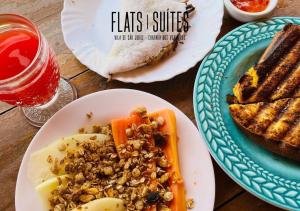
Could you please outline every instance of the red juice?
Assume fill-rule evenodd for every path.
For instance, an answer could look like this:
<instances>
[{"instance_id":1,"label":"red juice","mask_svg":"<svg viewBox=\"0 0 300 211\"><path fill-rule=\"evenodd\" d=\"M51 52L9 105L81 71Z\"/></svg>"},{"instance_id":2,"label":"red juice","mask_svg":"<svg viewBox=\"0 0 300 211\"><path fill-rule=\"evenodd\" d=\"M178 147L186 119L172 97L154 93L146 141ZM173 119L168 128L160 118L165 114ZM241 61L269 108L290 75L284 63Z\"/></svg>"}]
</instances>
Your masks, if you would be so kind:
<instances>
[{"instance_id":1,"label":"red juice","mask_svg":"<svg viewBox=\"0 0 300 211\"><path fill-rule=\"evenodd\" d=\"M11 80L11 81L5 90L0 90L0 100L13 105L28 106L36 106L44 104L49 101L53 97L58 86L59 78L59 68L53 50L48 45L45 39L27 28L14 28L0 33L0 83L4 81Z\"/></svg>"}]
</instances>

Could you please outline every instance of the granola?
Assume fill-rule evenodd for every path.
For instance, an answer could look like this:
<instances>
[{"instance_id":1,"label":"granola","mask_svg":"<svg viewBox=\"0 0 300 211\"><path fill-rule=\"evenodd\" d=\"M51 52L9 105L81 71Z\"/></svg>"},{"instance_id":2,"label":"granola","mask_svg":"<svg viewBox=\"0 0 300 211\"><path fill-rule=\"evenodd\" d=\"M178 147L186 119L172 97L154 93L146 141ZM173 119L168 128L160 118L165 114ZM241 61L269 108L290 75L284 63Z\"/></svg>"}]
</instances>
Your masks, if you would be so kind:
<instances>
[{"instance_id":1,"label":"granola","mask_svg":"<svg viewBox=\"0 0 300 211\"><path fill-rule=\"evenodd\" d=\"M48 158L52 165L53 173L58 175L62 167L68 176L65 177L66 182L59 181L59 186L51 192L51 196L49 200L51 207L50 211L68 211L80 206L93 200L105 197L112 197L122 199L128 211L145 210L155 204L159 211L170 211L169 204L173 200L174 196L170 188L170 175L167 170L171 165L162 149L166 145L167 137L165 134L161 134L158 130L164 123L164 118L157 118L156 121L149 119L148 123L142 124L138 126L134 124L131 125L125 130L128 141L126 144L122 144L116 147L112 139L106 142L100 144L92 138L78 144L78 148L72 151L68 151L65 146L60 146L60 150L67 150L67 154L61 161L54 158ZM112 134L110 125L104 126L93 126L92 131L98 133L104 133L108 135ZM135 112L148 119L146 109L145 108L138 108ZM86 129L80 129L83 134ZM193 206L188 203L190 208Z\"/></svg>"}]
</instances>

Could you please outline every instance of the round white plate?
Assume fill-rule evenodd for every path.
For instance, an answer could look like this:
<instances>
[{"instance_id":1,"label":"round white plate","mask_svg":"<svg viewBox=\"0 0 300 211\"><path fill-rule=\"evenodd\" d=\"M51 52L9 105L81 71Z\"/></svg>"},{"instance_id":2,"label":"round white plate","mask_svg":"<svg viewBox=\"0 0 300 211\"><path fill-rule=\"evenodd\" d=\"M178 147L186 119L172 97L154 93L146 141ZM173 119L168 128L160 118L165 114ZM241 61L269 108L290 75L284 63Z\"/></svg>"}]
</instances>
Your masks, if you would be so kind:
<instances>
[{"instance_id":1,"label":"round white plate","mask_svg":"<svg viewBox=\"0 0 300 211\"><path fill-rule=\"evenodd\" d=\"M214 172L210 156L206 146L197 129L191 121L178 109L166 101L153 95L140 91L125 89L113 89L95 93L81 98L71 103L55 114L39 131L33 139L26 152L22 161L17 180L15 200L16 211L39 211L43 210L38 197L33 186L27 177L27 173L35 174L32 172L27 172L27 167L29 158L32 153L46 146L57 139L77 133L78 128L88 125L92 125L96 123L106 124L113 118L124 117L128 116L131 110L138 106L146 106L149 112L151 112L166 108L172 109L176 113L179 142L179 153L182 173L185 181L185 185L187 192L187 198L193 198L195 201L195 211L209 211L213 210L215 193L215 187ZM93 119L88 119L85 115L90 112L93 112Z\"/></svg>"},{"instance_id":2,"label":"round white plate","mask_svg":"<svg viewBox=\"0 0 300 211\"><path fill-rule=\"evenodd\" d=\"M111 31L111 11L118 11L120 0L65 0L61 17L62 25L62 30L66 44L77 58L82 63L92 70L99 73L102 67L104 55L108 53L113 43L113 35ZM139 83L143 82L147 83L157 81L167 80L177 75L185 72L190 68L197 64L212 48L219 33L222 24L223 10L223 0L190 0L189 3L192 3L196 8L196 12L193 17L189 20L189 24L192 26L188 32L184 44L180 44L173 55L156 65L152 65L124 73L119 74L114 76L114 79L126 82Z\"/></svg>"}]
</instances>

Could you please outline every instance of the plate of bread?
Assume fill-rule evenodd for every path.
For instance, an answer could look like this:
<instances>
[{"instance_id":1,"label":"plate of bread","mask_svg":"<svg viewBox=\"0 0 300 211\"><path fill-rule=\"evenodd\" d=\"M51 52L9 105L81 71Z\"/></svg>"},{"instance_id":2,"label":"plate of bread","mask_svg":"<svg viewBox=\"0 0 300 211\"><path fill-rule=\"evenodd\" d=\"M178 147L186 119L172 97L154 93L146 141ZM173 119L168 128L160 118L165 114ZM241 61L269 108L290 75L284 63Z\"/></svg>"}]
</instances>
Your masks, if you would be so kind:
<instances>
[{"instance_id":1,"label":"plate of bread","mask_svg":"<svg viewBox=\"0 0 300 211\"><path fill-rule=\"evenodd\" d=\"M65 43L80 62L85 65L91 70L110 80L117 80L125 82L138 83L147 83L167 80L177 75L185 72L197 64L212 48L219 33L222 24L223 12L223 0L124 0L108 1L90 0L86 1L80 0L65 0L61 17L62 27Z\"/></svg>"},{"instance_id":2,"label":"plate of bread","mask_svg":"<svg viewBox=\"0 0 300 211\"><path fill-rule=\"evenodd\" d=\"M300 19L289 17L278 17L266 21L249 23L242 26L230 32L219 41L211 52L205 59L201 65L196 80L194 90L194 108L198 126L209 147L211 154L228 175L247 190L265 201L282 208L290 210L300 210L300 167L299 163L300 157L300 102L299 98L300 82Z\"/></svg>"}]
</instances>

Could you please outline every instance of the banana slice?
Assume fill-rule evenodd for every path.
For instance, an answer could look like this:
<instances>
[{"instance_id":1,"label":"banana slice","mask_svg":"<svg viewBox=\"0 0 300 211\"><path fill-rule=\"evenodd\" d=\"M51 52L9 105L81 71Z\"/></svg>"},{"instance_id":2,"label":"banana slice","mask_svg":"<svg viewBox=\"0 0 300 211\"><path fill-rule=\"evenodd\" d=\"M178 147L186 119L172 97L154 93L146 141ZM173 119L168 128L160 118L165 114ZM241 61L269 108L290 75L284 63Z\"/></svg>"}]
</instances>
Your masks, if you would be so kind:
<instances>
[{"instance_id":1,"label":"banana slice","mask_svg":"<svg viewBox=\"0 0 300 211\"><path fill-rule=\"evenodd\" d=\"M51 207L48 199L50 198L51 194L52 191L56 189L59 185L59 180L61 181L63 185L66 184L66 175L62 175L64 176L55 177L57 178L52 178L42 183L35 188L45 208L44 210L49 210Z\"/></svg>"},{"instance_id":2,"label":"banana slice","mask_svg":"<svg viewBox=\"0 0 300 211\"><path fill-rule=\"evenodd\" d=\"M125 207L123 202L121 199L113 198L100 198L102 199L97 199L87 203L81 206L81 208L76 208L71 211L83 211L81 210L88 211L125 211ZM50 198L51 194L52 191L56 189L59 185L59 179L62 183L62 185L66 185L67 181L66 176L67 178L67 175L63 175L56 178L52 178L42 183L35 188L43 204L44 208L45 211L51 209L51 206L48 199Z\"/></svg>"},{"instance_id":3,"label":"banana slice","mask_svg":"<svg viewBox=\"0 0 300 211\"><path fill-rule=\"evenodd\" d=\"M69 137L63 138L40 150L32 154L29 161L27 173L28 177L32 182L36 186L49 179L66 174L63 170L63 164L59 164L59 161L65 157L68 152L78 149L78 143L91 139L98 142L104 143L112 138L108 136L101 134L79 134ZM61 167L59 171L54 174L51 170L55 162Z\"/></svg>"},{"instance_id":4,"label":"banana slice","mask_svg":"<svg viewBox=\"0 0 300 211\"><path fill-rule=\"evenodd\" d=\"M88 211L125 211L125 207L123 202L121 199L111 198L103 198L95 200L81 206L81 208L76 208L71 211L83 211L81 210Z\"/></svg>"}]
</instances>

